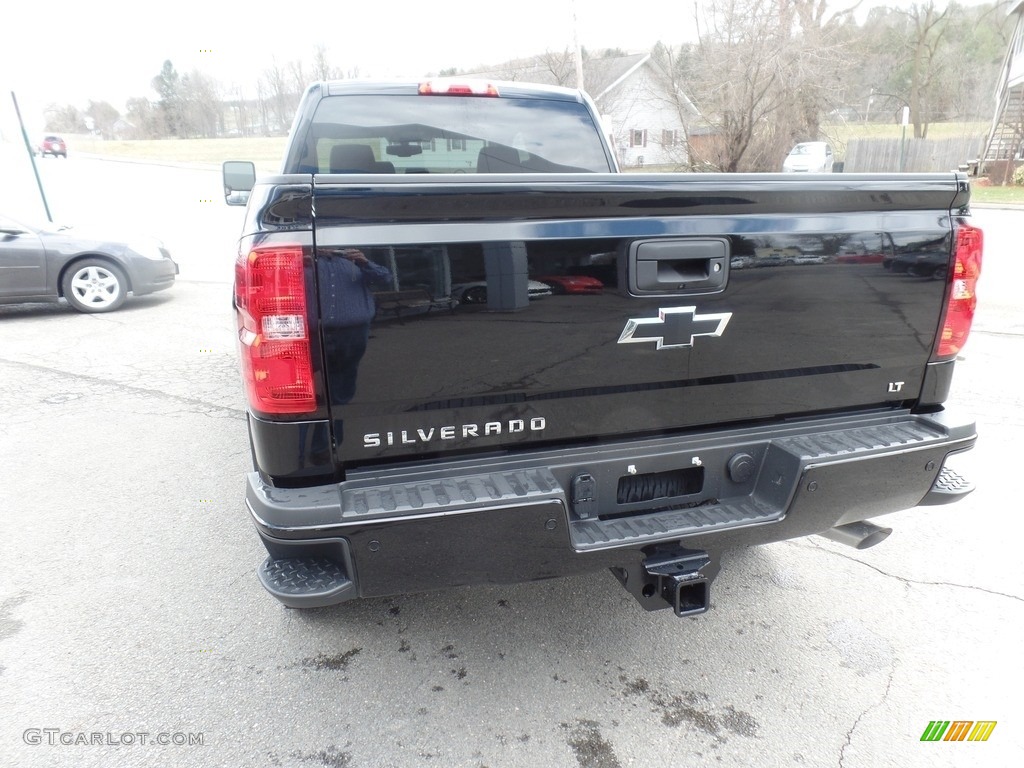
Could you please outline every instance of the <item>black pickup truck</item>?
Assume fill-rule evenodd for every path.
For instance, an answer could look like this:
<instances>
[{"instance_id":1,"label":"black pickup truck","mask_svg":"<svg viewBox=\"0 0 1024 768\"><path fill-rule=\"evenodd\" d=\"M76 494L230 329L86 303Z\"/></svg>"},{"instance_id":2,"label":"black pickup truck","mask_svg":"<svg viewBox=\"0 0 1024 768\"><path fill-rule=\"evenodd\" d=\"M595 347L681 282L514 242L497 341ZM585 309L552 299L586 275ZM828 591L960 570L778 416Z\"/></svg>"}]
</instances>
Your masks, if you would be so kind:
<instances>
[{"instance_id":1,"label":"black pickup truck","mask_svg":"<svg viewBox=\"0 0 1024 768\"><path fill-rule=\"evenodd\" d=\"M889 534L868 518L962 498L972 487L945 464L976 441L974 421L945 407L956 357L970 330L983 234L968 223L969 184L963 175L781 175L621 174L591 102L578 91L510 83L320 83L308 88L295 119L280 175L255 180L251 164L225 163L225 199L248 206L236 264L235 301L253 461L245 500L269 556L257 572L264 586L286 606L302 607L465 584L522 582L608 568L647 610L671 607L681 616L705 611L723 550L820 533L862 548ZM923 277L884 268L898 259L939 265Z\"/></svg>"}]
</instances>

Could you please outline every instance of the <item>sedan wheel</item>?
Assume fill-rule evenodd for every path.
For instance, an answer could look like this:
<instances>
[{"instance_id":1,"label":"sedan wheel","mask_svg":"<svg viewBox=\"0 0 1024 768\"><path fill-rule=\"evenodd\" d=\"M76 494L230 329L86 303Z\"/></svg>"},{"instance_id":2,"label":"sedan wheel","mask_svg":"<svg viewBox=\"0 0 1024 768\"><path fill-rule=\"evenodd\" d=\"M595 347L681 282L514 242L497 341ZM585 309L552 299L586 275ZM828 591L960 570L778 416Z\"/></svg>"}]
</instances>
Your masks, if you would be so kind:
<instances>
[{"instance_id":1,"label":"sedan wheel","mask_svg":"<svg viewBox=\"0 0 1024 768\"><path fill-rule=\"evenodd\" d=\"M127 281L122 271L113 265L98 261L85 261L73 265L65 275L62 284L64 296L75 309L84 312L94 313L111 311L120 307L125 300L127 291Z\"/></svg>"}]
</instances>

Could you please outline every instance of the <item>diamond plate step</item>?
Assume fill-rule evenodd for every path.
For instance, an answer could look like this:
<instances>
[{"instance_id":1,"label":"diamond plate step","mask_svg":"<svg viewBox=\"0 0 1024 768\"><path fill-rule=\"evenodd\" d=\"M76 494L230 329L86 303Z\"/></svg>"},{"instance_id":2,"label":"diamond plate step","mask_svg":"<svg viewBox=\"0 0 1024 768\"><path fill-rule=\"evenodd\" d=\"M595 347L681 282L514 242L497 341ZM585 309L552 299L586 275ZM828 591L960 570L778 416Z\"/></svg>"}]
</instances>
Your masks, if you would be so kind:
<instances>
[{"instance_id":1,"label":"diamond plate step","mask_svg":"<svg viewBox=\"0 0 1024 768\"><path fill-rule=\"evenodd\" d=\"M932 488L919 504L928 506L945 504L953 502L972 492L975 488L975 484L955 471L947 467L943 467L935 481Z\"/></svg>"},{"instance_id":2,"label":"diamond plate step","mask_svg":"<svg viewBox=\"0 0 1024 768\"><path fill-rule=\"evenodd\" d=\"M266 589L286 606L298 608L322 607L335 604L353 595L356 587L338 564L326 559L273 559L268 557L257 571L258 578Z\"/></svg>"}]
</instances>

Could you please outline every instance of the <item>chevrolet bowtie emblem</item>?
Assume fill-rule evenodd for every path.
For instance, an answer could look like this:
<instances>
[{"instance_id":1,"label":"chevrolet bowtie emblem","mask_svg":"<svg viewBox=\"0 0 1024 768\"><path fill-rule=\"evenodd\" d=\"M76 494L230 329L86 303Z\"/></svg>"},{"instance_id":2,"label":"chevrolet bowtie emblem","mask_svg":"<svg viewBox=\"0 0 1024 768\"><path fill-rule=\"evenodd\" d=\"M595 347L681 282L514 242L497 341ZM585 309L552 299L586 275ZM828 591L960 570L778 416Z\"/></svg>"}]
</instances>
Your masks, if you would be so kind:
<instances>
[{"instance_id":1,"label":"chevrolet bowtie emblem","mask_svg":"<svg viewBox=\"0 0 1024 768\"><path fill-rule=\"evenodd\" d=\"M733 313L711 314L703 315L697 314L695 305L690 307L660 308L657 318L643 318L629 319L618 340L619 344L630 343L655 342L657 349L693 347L695 337L704 336L718 337L722 335Z\"/></svg>"}]
</instances>

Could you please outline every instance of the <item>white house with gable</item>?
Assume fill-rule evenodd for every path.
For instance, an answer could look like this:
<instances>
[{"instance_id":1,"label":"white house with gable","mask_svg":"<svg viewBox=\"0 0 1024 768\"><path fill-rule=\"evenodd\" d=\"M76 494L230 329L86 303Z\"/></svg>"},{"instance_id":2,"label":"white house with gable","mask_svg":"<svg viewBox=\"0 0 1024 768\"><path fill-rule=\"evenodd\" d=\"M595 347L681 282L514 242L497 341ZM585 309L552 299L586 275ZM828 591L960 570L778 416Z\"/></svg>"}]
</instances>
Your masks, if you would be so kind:
<instances>
[{"instance_id":1,"label":"white house with gable","mask_svg":"<svg viewBox=\"0 0 1024 768\"><path fill-rule=\"evenodd\" d=\"M700 114L685 94L673 91L670 79L649 52L627 55L585 59L583 67L585 89L597 106L606 130L612 140L620 167L627 169L648 166L686 167L687 163L687 126L698 119ZM471 76L575 87L575 68L571 53L547 54L465 74Z\"/></svg>"}]
</instances>

